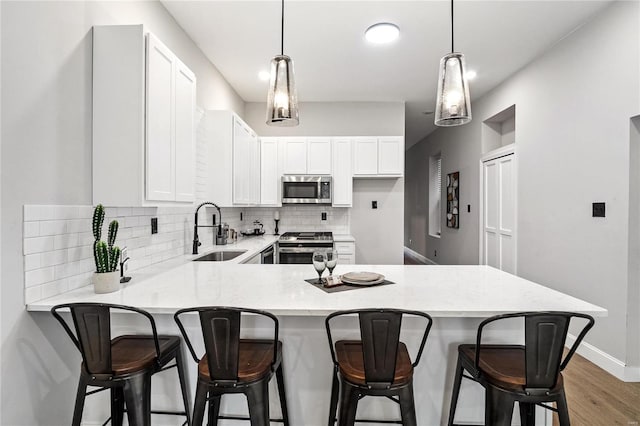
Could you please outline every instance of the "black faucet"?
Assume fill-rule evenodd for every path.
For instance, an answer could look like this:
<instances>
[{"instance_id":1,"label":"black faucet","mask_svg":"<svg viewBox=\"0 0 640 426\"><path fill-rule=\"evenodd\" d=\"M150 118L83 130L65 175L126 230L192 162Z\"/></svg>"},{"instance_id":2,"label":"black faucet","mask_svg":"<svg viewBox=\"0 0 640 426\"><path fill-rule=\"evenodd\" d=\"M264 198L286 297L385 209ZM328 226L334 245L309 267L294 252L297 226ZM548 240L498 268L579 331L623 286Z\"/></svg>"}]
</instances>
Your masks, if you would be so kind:
<instances>
[{"instance_id":1,"label":"black faucet","mask_svg":"<svg viewBox=\"0 0 640 426\"><path fill-rule=\"evenodd\" d=\"M214 225L198 225L198 213L201 207L208 205L212 206L216 208L218 213L218 220L220 224L222 224L221 213L220 209L215 203L209 202L202 202L197 208L195 212L194 225L194 230L193 249L192 254L198 254L198 248L201 244L198 237L198 227L218 227L217 235L220 236L222 231L222 226Z\"/></svg>"}]
</instances>

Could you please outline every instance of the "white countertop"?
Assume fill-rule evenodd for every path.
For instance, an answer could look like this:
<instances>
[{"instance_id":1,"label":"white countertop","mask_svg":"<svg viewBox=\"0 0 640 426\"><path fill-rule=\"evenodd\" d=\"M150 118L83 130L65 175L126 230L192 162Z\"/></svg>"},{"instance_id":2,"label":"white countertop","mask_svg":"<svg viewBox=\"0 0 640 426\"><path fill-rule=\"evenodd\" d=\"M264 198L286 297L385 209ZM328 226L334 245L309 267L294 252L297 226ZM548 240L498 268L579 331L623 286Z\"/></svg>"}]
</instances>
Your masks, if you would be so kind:
<instances>
[{"instance_id":1,"label":"white countertop","mask_svg":"<svg viewBox=\"0 0 640 426\"><path fill-rule=\"evenodd\" d=\"M334 242L355 242L355 238L351 235L347 234L334 234L333 236Z\"/></svg>"},{"instance_id":2,"label":"white countertop","mask_svg":"<svg viewBox=\"0 0 640 426\"><path fill-rule=\"evenodd\" d=\"M240 243L226 246L225 251L253 246L245 255L228 262L191 262L188 256L143 270L119 291L108 294L94 294L91 285L28 305L28 311L48 311L56 304L78 302L101 302L135 306L157 314L170 314L181 308L207 305L236 306L266 310L280 316L324 316L337 310L372 307L400 308L423 311L435 317L483 317L515 311L557 310L582 312L597 316L607 316L605 309L518 277L487 266L383 265L338 265L334 273L340 274L352 271L372 271L381 273L397 284L335 293L327 293L303 281L318 276L311 265L269 265L239 264L244 256L248 257L275 241L276 235L246 239Z\"/></svg>"}]
</instances>

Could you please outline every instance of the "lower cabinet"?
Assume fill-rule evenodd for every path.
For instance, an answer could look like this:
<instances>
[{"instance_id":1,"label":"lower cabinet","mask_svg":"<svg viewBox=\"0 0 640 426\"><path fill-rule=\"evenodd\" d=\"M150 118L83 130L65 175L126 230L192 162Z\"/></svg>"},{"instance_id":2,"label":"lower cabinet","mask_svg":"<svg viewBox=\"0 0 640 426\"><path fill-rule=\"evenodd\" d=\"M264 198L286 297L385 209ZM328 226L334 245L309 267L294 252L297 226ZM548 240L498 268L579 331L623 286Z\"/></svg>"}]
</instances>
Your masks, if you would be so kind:
<instances>
[{"instance_id":1,"label":"lower cabinet","mask_svg":"<svg viewBox=\"0 0 640 426\"><path fill-rule=\"evenodd\" d=\"M338 253L338 264L356 264L355 255L355 242L350 241L348 242L335 242L334 245L335 248Z\"/></svg>"}]
</instances>

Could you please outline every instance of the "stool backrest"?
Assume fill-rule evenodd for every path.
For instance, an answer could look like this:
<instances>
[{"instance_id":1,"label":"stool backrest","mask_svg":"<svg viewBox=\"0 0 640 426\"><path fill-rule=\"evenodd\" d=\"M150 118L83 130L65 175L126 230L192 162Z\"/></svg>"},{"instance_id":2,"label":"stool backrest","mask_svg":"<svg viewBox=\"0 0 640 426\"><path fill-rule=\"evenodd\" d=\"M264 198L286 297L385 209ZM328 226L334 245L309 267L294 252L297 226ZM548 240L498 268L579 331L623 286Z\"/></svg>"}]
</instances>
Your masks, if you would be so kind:
<instances>
[{"instance_id":1,"label":"stool backrest","mask_svg":"<svg viewBox=\"0 0 640 426\"><path fill-rule=\"evenodd\" d=\"M523 318L525 335L525 367L526 383L525 388L532 392L543 392L555 386L560 373L566 366L586 334L593 326L595 322L592 316L578 313L551 311L553 312L526 312L501 315L489 318L481 323L478 330L476 356L475 362L477 371L480 371L479 366L482 332L486 325L493 322L510 318ZM588 320L564 360L563 355L566 338L571 320L574 316Z\"/></svg>"},{"instance_id":2,"label":"stool backrest","mask_svg":"<svg viewBox=\"0 0 640 426\"><path fill-rule=\"evenodd\" d=\"M238 382L238 372L240 336L242 313L249 313L266 317L274 321L274 336L273 345L274 349L272 365L277 361L277 351L279 326L277 318L273 315L264 311L243 308L223 307L195 307L177 311L174 318L182 334L193 359L198 363L200 359L196 353L180 318L184 314L198 312L209 370L211 379L220 382Z\"/></svg>"},{"instance_id":3,"label":"stool backrest","mask_svg":"<svg viewBox=\"0 0 640 426\"><path fill-rule=\"evenodd\" d=\"M337 366L335 350L331 333L330 322L335 317L354 314L358 314L363 355L363 362L365 373L365 382L371 387L389 387L393 382L396 368L398 347L400 342L400 335L403 316L419 316L427 320L419 349L413 367L418 364L432 324L432 320L430 316L422 312L391 309L363 309L359 310L338 311L329 315L326 320L326 328L333 362Z\"/></svg>"},{"instance_id":4,"label":"stool backrest","mask_svg":"<svg viewBox=\"0 0 640 426\"><path fill-rule=\"evenodd\" d=\"M154 318L148 313L140 309L128 306L96 303L73 303L54 306L50 311L61 324L81 354L86 372L91 375L101 378L106 378L113 374L111 351L111 309L134 312L144 316L150 321L156 352L156 360L160 357L159 343ZM72 317L75 333L71 329L59 312L65 309L69 309Z\"/></svg>"}]
</instances>

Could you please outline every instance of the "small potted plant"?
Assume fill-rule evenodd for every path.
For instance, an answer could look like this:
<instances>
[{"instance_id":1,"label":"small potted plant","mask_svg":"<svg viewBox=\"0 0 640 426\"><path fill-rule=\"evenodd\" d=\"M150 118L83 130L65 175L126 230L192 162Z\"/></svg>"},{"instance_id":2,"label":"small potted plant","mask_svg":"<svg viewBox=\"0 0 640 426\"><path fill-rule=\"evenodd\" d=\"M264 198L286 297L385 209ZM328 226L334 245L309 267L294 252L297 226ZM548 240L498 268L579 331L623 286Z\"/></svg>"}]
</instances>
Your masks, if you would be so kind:
<instances>
[{"instance_id":1,"label":"small potted plant","mask_svg":"<svg viewBox=\"0 0 640 426\"><path fill-rule=\"evenodd\" d=\"M101 240L102 225L104 221L105 215L104 207L99 203L94 210L92 226L94 238L93 250L96 269L93 279L94 289L95 293L109 293L119 290L120 286L120 281L119 274L117 270L120 254L120 248L114 245L118 229L118 222L115 220L111 221L109 225L107 243Z\"/></svg>"}]
</instances>

